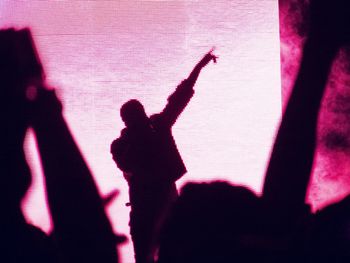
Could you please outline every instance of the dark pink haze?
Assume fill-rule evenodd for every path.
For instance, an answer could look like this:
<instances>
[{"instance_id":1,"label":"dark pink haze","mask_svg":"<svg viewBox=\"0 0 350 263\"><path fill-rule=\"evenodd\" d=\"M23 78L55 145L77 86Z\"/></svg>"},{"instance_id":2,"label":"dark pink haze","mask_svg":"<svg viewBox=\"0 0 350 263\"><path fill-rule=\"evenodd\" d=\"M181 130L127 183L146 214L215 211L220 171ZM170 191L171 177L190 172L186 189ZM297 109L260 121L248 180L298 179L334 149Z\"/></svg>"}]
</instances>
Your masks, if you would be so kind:
<instances>
[{"instance_id":1,"label":"dark pink haze","mask_svg":"<svg viewBox=\"0 0 350 263\"><path fill-rule=\"evenodd\" d=\"M314 210L340 199L349 193L350 185L350 176L349 178L350 164L350 94L349 89L350 79L349 50L344 49L340 51L337 59L333 65L321 109L319 119L316 158L314 164L312 181L309 188L308 201L312 206ZM307 30L308 6L309 0L279 0L280 13L281 55L282 83L283 104L286 104L290 90L293 84L294 79L297 73L301 56L301 48L305 38L305 34Z\"/></svg>"}]
</instances>

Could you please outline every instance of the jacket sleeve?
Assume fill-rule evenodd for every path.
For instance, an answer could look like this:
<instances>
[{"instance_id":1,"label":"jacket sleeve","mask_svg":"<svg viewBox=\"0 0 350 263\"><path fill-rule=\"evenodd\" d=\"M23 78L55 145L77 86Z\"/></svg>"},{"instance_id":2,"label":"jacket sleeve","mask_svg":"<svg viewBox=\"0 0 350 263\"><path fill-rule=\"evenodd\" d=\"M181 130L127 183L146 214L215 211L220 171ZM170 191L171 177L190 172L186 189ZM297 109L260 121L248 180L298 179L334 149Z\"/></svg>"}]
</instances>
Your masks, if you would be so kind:
<instances>
[{"instance_id":1,"label":"jacket sleeve","mask_svg":"<svg viewBox=\"0 0 350 263\"><path fill-rule=\"evenodd\" d=\"M176 88L175 92L171 94L168 98L168 100L167 104L163 110L160 114L165 125L169 127L173 126L176 121L178 117L187 105L194 93L194 88L193 90L194 83L193 83L187 79L186 79Z\"/></svg>"}]
</instances>

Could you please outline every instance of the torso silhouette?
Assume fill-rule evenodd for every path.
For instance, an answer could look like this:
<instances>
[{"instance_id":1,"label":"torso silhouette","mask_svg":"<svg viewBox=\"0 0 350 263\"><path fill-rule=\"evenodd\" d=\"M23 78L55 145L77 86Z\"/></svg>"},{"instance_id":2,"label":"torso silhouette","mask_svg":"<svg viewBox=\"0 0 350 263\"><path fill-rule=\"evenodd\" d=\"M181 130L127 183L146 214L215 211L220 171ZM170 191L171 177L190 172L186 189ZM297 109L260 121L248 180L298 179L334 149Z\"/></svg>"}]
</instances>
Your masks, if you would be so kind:
<instances>
[{"instance_id":1,"label":"torso silhouette","mask_svg":"<svg viewBox=\"0 0 350 263\"><path fill-rule=\"evenodd\" d=\"M162 112L151 116L148 123L132 128L126 128L122 130L121 136L112 143L111 148L111 152L118 167L125 173L130 175L128 180L129 186L140 183L144 185L165 184L173 183L178 179L186 172L186 168L182 160L173 138L171 129L177 118L192 97L194 92L191 86L187 85L185 80L168 99L168 103Z\"/></svg>"},{"instance_id":2,"label":"torso silhouette","mask_svg":"<svg viewBox=\"0 0 350 263\"><path fill-rule=\"evenodd\" d=\"M189 101L193 95L193 85L188 85L188 81L184 81L168 99L168 103L162 112L147 118L145 122L132 128L128 127L122 130L121 135L118 139L114 140L111 146L111 152L118 167L122 170L129 185L129 196L131 205L130 220L130 231L133 242L136 262L153 262L153 258L158 242L159 231L162 226L164 218L170 206L177 197L177 192L175 182L178 179L186 172L186 168L182 160L173 138L171 129L177 118Z\"/></svg>"}]
</instances>

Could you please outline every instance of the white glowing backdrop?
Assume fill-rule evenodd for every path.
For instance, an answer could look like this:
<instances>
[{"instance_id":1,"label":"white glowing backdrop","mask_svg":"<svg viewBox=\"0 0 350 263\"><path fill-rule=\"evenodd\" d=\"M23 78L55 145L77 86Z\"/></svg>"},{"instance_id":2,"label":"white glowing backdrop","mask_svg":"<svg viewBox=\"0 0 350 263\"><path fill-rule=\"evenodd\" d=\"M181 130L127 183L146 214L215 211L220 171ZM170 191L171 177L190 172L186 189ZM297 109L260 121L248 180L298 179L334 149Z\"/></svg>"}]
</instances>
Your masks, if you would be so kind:
<instances>
[{"instance_id":1,"label":"white glowing backdrop","mask_svg":"<svg viewBox=\"0 0 350 263\"><path fill-rule=\"evenodd\" d=\"M116 231L128 234L128 209L124 204L128 201L127 185L112 160L109 151L110 142L118 135L123 126L119 116L119 108L127 99L136 98L143 102L148 114L159 112L165 104L167 97L181 80L186 77L199 59L214 45L219 58L217 65L210 64L201 74L195 88L196 94L174 127L174 134L178 147L189 171L178 185L191 180L195 181L222 179L248 186L260 193L265 168L275 129L281 110L280 63L278 24L278 0L209 0L137 1L133 0L99 1L48 1L34 0L22 1L0 0L0 24L2 28L11 26L31 28L46 70L48 82L55 87L64 103L64 115L92 171L102 194L106 194L115 189L120 189L120 196L107 210ZM39 161L35 153L33 136L29 134L27 141L27 157L33 170L34 180L23 206L27 220L49 232L51 225L46 206ZM130 242L121 248L122 262L132 262L132 247Z\"/></svg>"}]
</instances>

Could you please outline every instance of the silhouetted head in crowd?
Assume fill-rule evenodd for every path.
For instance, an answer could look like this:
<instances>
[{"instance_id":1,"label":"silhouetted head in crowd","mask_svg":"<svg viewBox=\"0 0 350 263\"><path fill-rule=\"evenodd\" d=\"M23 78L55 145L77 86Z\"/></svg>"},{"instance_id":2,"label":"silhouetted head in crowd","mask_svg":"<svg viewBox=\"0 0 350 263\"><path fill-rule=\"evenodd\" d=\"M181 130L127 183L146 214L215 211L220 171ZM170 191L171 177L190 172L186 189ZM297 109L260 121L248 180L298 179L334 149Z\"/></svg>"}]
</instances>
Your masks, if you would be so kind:
<instances>
[{"instance_id":1,"label":"silhouetted head in crowd","mask_svg":"<svg viewBox=\"0 0 350 263\"><path fill-rule=\"evenodd\" d=\"M210 183L190 183L184 186L167 223L162 237L160 249L160 262L234 262L255 262L257 253L246 254L252 250L251 246L255 241L253 237L259 230L261 217L260 210L260 200L253 192L246 188L241 186L234 186L224 182L214 182Z\"/></svg>"},{"instance_id":2,"label":"silhouetted head in crowd","mask_svg":"<svg viewBox=\"0 0 350 263\"><path fill-rule=\"evenodd\" d=\"M148 117L145 112L143 105L137 100L136 99L132 99L127 102L121 107L120 112L121 117L127 128L128 127L134 127L146 125L149 121Z\"/></svg>"}]
</instances>

